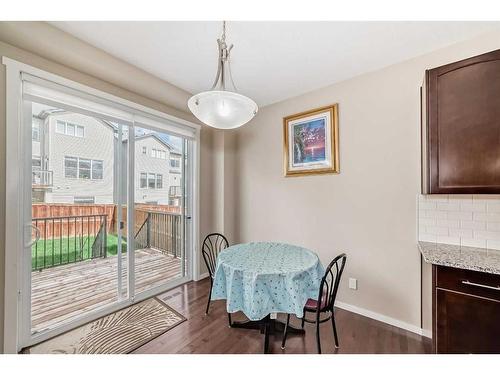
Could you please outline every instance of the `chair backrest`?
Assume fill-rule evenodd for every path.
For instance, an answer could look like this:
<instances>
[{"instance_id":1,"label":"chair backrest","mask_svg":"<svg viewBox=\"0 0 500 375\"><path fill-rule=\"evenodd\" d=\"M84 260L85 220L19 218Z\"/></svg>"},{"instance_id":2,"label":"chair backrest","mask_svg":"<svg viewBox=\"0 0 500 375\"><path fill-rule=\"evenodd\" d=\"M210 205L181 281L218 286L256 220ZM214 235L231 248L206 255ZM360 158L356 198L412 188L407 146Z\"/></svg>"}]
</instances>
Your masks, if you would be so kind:
<instances>
[{"instance_id":1,"label":"chair backrest","mask_svg":"<svg viewBox=\"0 0 500 375\"><path fill-rule=\"evenodd\" d=\"M319 306L325 306L320 310L324 311L328 310L332 310L334 305L340 281L345 265L347 257L346 254L342 253L334 258L325 270L325 274L321 281L318 301L322 301Z\"/></svg>"},{"instance_id":2,"label":"chair backrest","mask_svg":"<svg viewBox=\"0 0 500 375\"><path fill-rule=\"evenodd\" d=\"M228 241L225 236L219 233L211 233L205 237L202 247L202 254L206 265L210 274L210 277L213 278L215 272L216 264L216 260L218 255L221 251L229 246Z\"/></svg>"}]
</instances>

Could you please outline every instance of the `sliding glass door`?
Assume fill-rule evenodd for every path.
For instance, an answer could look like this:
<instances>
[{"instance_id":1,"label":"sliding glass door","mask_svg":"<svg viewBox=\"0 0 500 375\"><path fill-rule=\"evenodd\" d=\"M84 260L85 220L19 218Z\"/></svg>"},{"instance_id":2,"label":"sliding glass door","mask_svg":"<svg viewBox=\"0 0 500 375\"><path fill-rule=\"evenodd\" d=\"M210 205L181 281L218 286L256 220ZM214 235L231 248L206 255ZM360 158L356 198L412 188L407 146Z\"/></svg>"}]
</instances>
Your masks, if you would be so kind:
<instances>
[{"instance_id":1,"label":"sliding glass door","mask_svg":"<svg viewBox=\"0 0 500 375\"><path fill-rule=\"evenodd\" d=\"M192 245L193 139L173 131L161 120L127 111L85 96L68 95L54 88L44 91L44 87L29 84L24 100L22 115L23 179L23 220L26 229L22 254L22 293L20 334L22 346L29 346L142 299L152 296L189 279Z\"/></svg>"}]
</instances>

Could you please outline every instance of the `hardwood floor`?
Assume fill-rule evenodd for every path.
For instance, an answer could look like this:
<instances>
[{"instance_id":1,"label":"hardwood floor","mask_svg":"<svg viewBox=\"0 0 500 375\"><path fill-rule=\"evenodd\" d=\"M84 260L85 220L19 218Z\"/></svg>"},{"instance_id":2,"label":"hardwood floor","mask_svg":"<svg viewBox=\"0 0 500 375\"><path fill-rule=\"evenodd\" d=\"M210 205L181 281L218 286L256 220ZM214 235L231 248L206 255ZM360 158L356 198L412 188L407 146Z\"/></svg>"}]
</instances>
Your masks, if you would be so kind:
<instances>
[{"instance_id":1,"label":"hardwood floor","mask_svg":"<svg viewBox=\"0 0 500 375\"><path fill-rule=\"evenodd\" d=\"M184 315L188 320L139 348L133 353L254 353L261 354L263 346L263 336L258 331L229 328L225 306L225 301L212 301L209 316L205 315L205 310L210 282L207 278L199 282L189 282L158 297ZM418 335L338 308L336 319L339 334L340 348L335 351L331 326L330 322L321 325L321 341L323 353L431 353L431 340ZM286 350L281 350L281 334L271 337L270 352L279 354L316 353L315 329L313 325L306 323L306 336L288 336ZM233 314L233 320L244 320L244 316L240 314ZM299 321L293 316L291 322L299 326Z\"/></svg>"},{"instance_id":2,"label":"hardwood floor","mask_svg":"<svg viewBox=\"0 0 500 375\"><path fill-rule=\"evenodd\" d=\"M32 272L32 331L37 332L61 322L84 313L117 301L117 271L117 256L112 257L95 259ZM168 280L179 277L181 272L181 260L164 254L157 250L151 249L141 249L135 251L136 291L141 291L161 284ZM123 257L123 282L126 286L127 265L126 257Z\"/></svg>"}]
</instances>

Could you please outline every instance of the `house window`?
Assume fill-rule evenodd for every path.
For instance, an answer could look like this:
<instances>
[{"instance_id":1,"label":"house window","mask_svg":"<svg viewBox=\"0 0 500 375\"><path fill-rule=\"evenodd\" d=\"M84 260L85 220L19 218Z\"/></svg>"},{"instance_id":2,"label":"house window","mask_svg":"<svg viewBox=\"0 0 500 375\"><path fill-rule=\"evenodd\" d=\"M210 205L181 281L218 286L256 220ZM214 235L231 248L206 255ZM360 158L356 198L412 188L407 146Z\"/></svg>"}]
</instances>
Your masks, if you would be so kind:
<instances>
[{"instance_id":1,"label":"house window","mask_svg":"<svg viewBox=\"0 0 500 375\"><path fill-rule=\"evenodd\" d=\"M162 189L162 176L161 174L157 174L156 177L156 188L158 189Z\"/></svg>"},{"instance_id":2,"label":"house window","mask_svg":"<svg viewBox=\"0 0 500 375\"><path fill-rule=\"evenodd\" d=\"M92 160L92 179L103 179L103 161L97 160Z\"/></svg>"},{"instance_id":3,"label":"house window","mask_svg":"<svg viewBox=\"0 0 500 375\"><path fill-rule=\"evenodd\" d=\"M70 157L66 156L64 160L65 173L65 177L68 178L77 178L78 176L78 158L74 157Z\"/></svg>"},{"instance_id":4,"label":"house window","mask_svg":"<svg viewBox=\"0 0 500 375\"><path fill-rule=\"evenodd\" d=\"M157 155L156 151L158 151L156 149L152 149L151 152L151 157L156 158L156 153Z\"/></svg>"},{"instance_id":5,"label":"house window","mask_svg":"<svg viewBox=\"0 0 500 375\"><path fill-rule=\"evenodd\" d=\"M74 203L77 204L95 204L95 197L93 196L75 196L74 199Z\"/></svg>"},{"instance_id":6,"label":"house window","mask_svg":"<svg viewBox=\"0 0 500 375\"><path fill-rule=\"evenodd\" d=\"M147 148L148 147L144 146L142 148L142 153L146 155L147 153Z\"/></svg>"},{"instance_id":7,"label":"house window","mask_svg":"<svg viewBox=\"0 0 500 375\"><path fill-rule=\"evenodd\" d=\"M86 159L80 158L79 161L78 165L79 171L78 175L80 179L90 179L91 177L91 161L90 159Z\"/></svg>"},{"instance_id":8,"label":"house window","mask_svg":"<svg viewBox=\"0 0 500 375\"><path fill-rule=\"evenodd\" d=\"M149 173L148 176L148 188L153 189L155 189L155 174L153 173Z\"/></svg>"},{"instance_id":9,"label":"house window","mask_svg":"<svg viewBox=\"0 0 500 375\"><path fill-rule=\"evenodd\" d=\"M73 124L58 120L56 124L56 133L62 134L79 137L83 138L84 136L84 127L80 125Z\"/></svg>"},{"instance_id":10,"label":"house window","mask_svg":"<svg viewBox=\"0 0 500 375\"><path fill-rule=\"evenodd\" d=\"M179 168L180 166L180 159L176 158L171 158L170 160L170 164L172 168Z\"/></svg>"},{"instance_id":11,"label":"house window","mask_svg":"<svg viewBox=\"0 0 500 375\"><path fill-rule=\"evenodd\" d=\"M140 173L140 188L147 188L147 173Z\"/></svg>"},{"instance_id":12,"label":"house window","mask_svg":"<svg viewBox=\"0 0 500 375\"><path fill-rule=\"evenodd\" d=\"M103 160L94 160L83 158L65 156L64 160L65 174L65 178L71 178L88 179L99 180L103 179Z\"/></svg>"},{"instance_id":13,"label":"house window","mask_svg":"<svg viewBox=\"0 0 500 375\"><path fill-rule=\"evenodd\" d=\"M38 123L33 122L32 127L32 141L40 141L40 127Z\"/></svg>"},{"instance_id":14,"label":"house window","mask_svg":"<svg viewBox=\"0 0 500 375\"><path fill-rule=\"evenodd\" d=\"M38 156L33 156L32 161L32 168L35 169L41 169L41 158Z\"/></svg>"}]
</instances>

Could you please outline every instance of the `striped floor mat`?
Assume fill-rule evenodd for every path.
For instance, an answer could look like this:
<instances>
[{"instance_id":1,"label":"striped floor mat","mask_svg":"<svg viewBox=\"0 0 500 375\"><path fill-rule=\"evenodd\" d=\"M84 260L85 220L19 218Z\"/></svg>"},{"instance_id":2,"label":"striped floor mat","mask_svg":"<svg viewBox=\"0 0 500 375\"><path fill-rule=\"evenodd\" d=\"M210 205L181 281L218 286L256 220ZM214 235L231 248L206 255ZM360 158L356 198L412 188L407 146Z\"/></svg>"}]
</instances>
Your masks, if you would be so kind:
<instances>
[{"instance_id":1,"label":"striped floor mat","mask_svg":"<svg viewBox=\"0 0 500 375\"><path fill-rule=\"evenodd\" d=\"M151 298L89 323L26 349L22 352L33 354L120 354L129 353L186 320L183 316L158 299Z\"/></svg>"}]
</instances>

